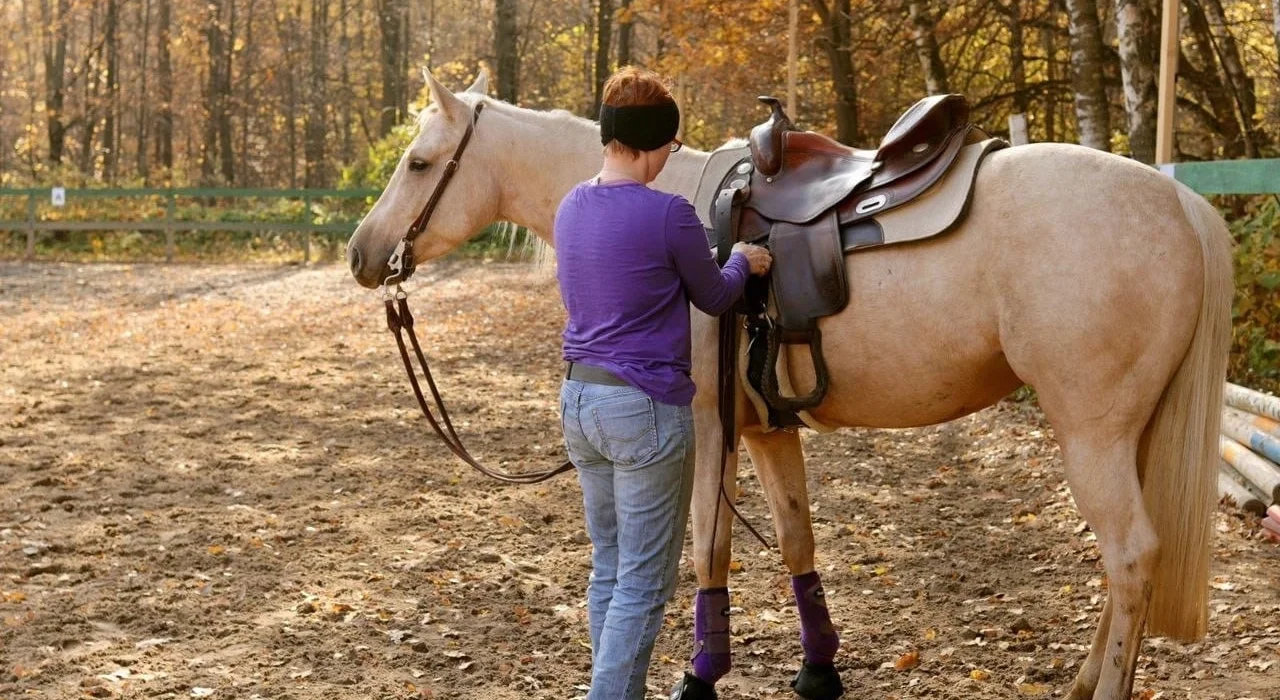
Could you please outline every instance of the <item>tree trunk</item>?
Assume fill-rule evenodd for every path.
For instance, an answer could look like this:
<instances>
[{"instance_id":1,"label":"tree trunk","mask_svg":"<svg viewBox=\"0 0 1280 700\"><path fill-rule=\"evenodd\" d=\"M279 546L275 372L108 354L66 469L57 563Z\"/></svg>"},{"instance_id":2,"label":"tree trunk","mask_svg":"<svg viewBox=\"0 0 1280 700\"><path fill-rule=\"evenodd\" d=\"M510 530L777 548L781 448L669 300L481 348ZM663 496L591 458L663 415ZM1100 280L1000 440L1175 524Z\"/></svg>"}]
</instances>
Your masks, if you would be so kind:
<instances>
[{"instance_id":1,"label":"tree trunk","mask_svg":"<svg viewBox=\"0 0 1280 700\"><path fill-rule=\"evenodd\" d=\"M610 58L612 31L612 23L614 7L613 0L597 0L597 19L596 46L594 66L594 96L590 116L594 117L599 114L602 100L603 88L610 74Z\"/></svg>"},{"instance_id":2,"label":"tree trunk","mask_svg":"<svg viewBox=\"0 0 1280 700\"><path fill-rule=\"evenodd\" d=\"M1022 16L1022 5L1020 0L1011 0L1010 4L1006 9L1006 15L1010 37L1010 81L1012 85L1013 99L1013 113L1027 115L1030 109L1030 97L1026 87L1025 43L1024 32L1024 22Z\"/></svg>"},{"instance_id":3,"label":"tree trunk","mask_svg":"<svg viewBox=\"0 0 1280 700\"><path fill-rule=\"evenodd\" d=\"M832 6L828 6L826 0L809 0L827 31L827 36L821 38L827 52L832 74L833 87L836 97L835 107L837 126L837 140L848 145L856 144L858 137L858 117L856 75L853 67L850 4L850 0L833 0Z\"/></svg>"},{"instance_id":4,"label":"tree trunk","mask_svg":"<svg viewBox=\"0 0 1280 700\"><path fill-rule=\"evenodd\" d=\"M223 74L227 51L227 9L232 0L208 0L204 31L207 53L207 80L205 90L205 119L201 149L201 175L205 184L212 184L218 168L218 156L222 122L226 110Z\"/></svg>"},{"instance_id":5,"label":"tree trunk","mask_svg":"<svg viewBox=\"0 0 1280 700\"><path fill-rule=\"evenodd\" d=\"M341 67L340 74L341 90L338 98L340 106L339 119L342 132L341 143L341 162L346 166L354 161L354 147L352 135L352 110L355 97L352 90L349 67L352 61L348 25L348 15L350 7L350 0L340 0L339 52L341 57L339 61Z\"/></svg>"},{"instance_id":6,"label":"tree trunk","mask_svg":"<svg viewBox=\"0 0 1280 700\"><path fill-rule=\"evenodd\" d=\"M304 175L305 187L318 188L326 184L327 176L326 159L326 113L328 106L326 72L329 33L328 20L329 0L311 0L310 59L308 98L309 106L305 116Z\"/></svg>"},{"instance_id":7,"label":"tree trunk","mask_svg":"<svg viewBox=\"0 0 1280 700\"><path fill-rule=\"evenodd\" d=\"M1257 105L1254 81L1246 72L1242 65L1240 51L1234 37L1231 32L1220 0L1200 0L1212 30L1218 40L1218 54L1235 102L1239 109L1246 156L1250 158L1259 158L1258 143L1258 135L1254 119Z\"/></svg>"},{"instance_id":8,"label":"tree trunk","mask_svg":"<svg viewBox=\"0 0 1280 700\"><path fill-rule=\"evenodd\" d=\"M148 92L148 69L151 11L151 0L143 0L138 7L138 16L136 20L141 29L141 38L138 49L138 88L137 109L135 129L136 156L135 167L136 176L146 184L149 180L147 149L147 142L149 117L148 110L151 101Z\"/></svg>"},{"instance_id":9,"label":"tree trunk","mask_svg":"<svg viewBox=\"0 0 1280 700\"><path fill-rule=\"evenodd\" d=\"M120 141L118 128L119 96L119 42L118 38L119 10L118 0L107 0L104 36L106 59L106 109L103 133L103 165L104 177L107 182L113 184L116 180Z\"/></svg>"},{"instance_id":10,"label":"tree trunk","mask_svg":"<svg viewBox=\"0 0 1280 700\"><path fill-rule=\"evenodd\" d=\"M301 8L295 5L292 0L288 0L288 4L282 13L277 9L277 33L280 37L285 65L284 73L285 87L285 117L288 175L289 189L296 189L298 185L297 178L297 88L298 38L300 33L298 27Z\"/></svg>"},{"instance_id":11,"label":"tree trunk","mask_svg":"<svg viewBox=\"0 0 1280 700\"><path fill-rule=\"evenodd\" d=\"M218 130L219 150L222 181L228 184L235 183L234 172L233 127L232 120L234 96L233 89L233 61L236 32L236 7L235 0L225 0L227 7L227 28L223 46L222 64L219 74L219 84L221 112L217 124Z\"/></svg>"},{"instance_id":12,"label":"tree trunk","mask_svg":"<svg viewBox=\"0 0 1280 700\"><path fill-rule=\"evenodd\" d=\"M1057 52L1057 34L1055 21L1053 26L1046 25L1041 27L1040 32L1042 46L1045 53L1046 77L1050 85L1043 93L1044 107L1044 139L1048 142L1053 142L1057 140L1056 125L1058 92L1051 86L1059 80L1058 64L1056 60Z\"/></svg>"},{"instance_id":13,"label":"tree trunk","mask_svg":"<svg viewBox=\"0 0 1280 700\"><path fill-rule=\"evenodd\" d=\"M99 115L99 98L101 78L101 43L96 43L97 25L97 14L91 10L89 21L89 46L94 47L87 55L84 65L82 93L81 102L83 106L83 113L80 120L81 129L80 150L78 161L78 169L87 177L93 177L95 168L94 157L94 141L97 131Z\"/></svg>"},{"instance_id":14,"label":"tree trunk","mask_svg":"<svg viewBox=\"0 0 1280 700\"><path fill-rule=\"evenodd\" d=\"M944 94L949 92L946 68L942 62L938 43L936 37L936 19L931 13L926 0L909 0L908 5L909 15L911 23L911 33L917 56L924 74L927 90L930 95Z\"/></svg>"},{"instance_id":15,"label":"tree trunk","mask_svg":"<svg viewBox=\"0 0 1280 700\"><path fill-rule=\"evenodd\" d=\"M519 83L518 30L518 9L517 0L496 0L496 15L494 41L494 50L496 58L497 80L497 97L502 100L514 104L518 101Z\"/></svg>"},{"instance_id":16,"label":"tree trunk","mask_svg":"<svg viewBox=\"0 0 1280 700\"><path fill-rule=\"evenodd\" d=\"M377 0L379 27L382 36L381 57L382 87L381 101L380 136L388 135L394 126L402 122L407 114L407 66L408 10L404 0Z\"/></svg>"},{"instance_id":17,"label":"tree trunk","mask_svg":"<svg viewBox=\"0 0 1280 700\"><path fill-rule=\"evenodd\" d=\"M26 46L24 63L28 102L28 123L31 129L35 129L40 120L41 108L40 104L41 92L35 88L39 84L37 65L41 57L41 51L38 45L46 30L25 33L24 38ZM37 174L39 154L36 144L32 143L25 149L27 174L34 180ZM40 25L40 20L33 16L29 0L22 0L22 18L27 27L35 27Z\"/></svg>"},{"instance_id":18,"label":"tree trunk","mask_svg":"<svg viewBox=\"0 0 1280 700\"><path fill-rule=\"evenodd\" d=\"M1229 93L1227 80L1220 70L1215 54L1210 26L1202 6L1195 2L1187 2L1186 6L1189 30L1192 40L1188 48L1195 60L1194 64L1182 66L1182 76L1208 106L1213 116L1213 123L1209 128L1222 138L1223 146L1222 157L1226 159L1238 158L1245 153L1245 146L1233 99Z\"/></svg>"},{"instance_id":19,"label":"tree trunk","mask_svg":"<svg viewBox=\"0 0 1280 700\"><path fill-rule=\"evenodd\" d=\"M1272 0L1271 4L1273 12L1273 24L1272 29L1277 51L1277 61L1280 62L1280 0Z\"/></svg>"},{"instance_id":20,"label":"tree trunk","mask_svg":"<svg viewBox=\"0 0 1280 700\"><path fill-rule=\"evenodd\" d=\"M634 28L634 18L631 8L633 0L620 0L619 30L617 56L617 66L622 67L632 63L632 59Z\"/></svg>"},{"instance_id":21,"label":"tree trunk","mask_svg":"<svg viewBox=\"0 0 1280 700\"><path fill-rule=\"evenodd\" d=\"M166 180L170 180L174 163L173 154L173 82L170 43L172 0L157 0L157 54L158 90L156 110L155 131L156 160L166 170Z\"/></svg>"},{"instance_id":22,"label":"tree trunk","mask_svg":"<svg viewBox=\"0 0 1280 700\"><path fill-rule=\"evenodd\" d=\"M1155 138L1158 88L1156 80L1159 30L1160 26L1158 6L1155 0L1116 0L1116 12L1122 80L1124 90L1130 148L1133 158L1149 164L1155 161Z\"/></svg>"},{"instance_id":23,"label":"tree trunk","mask_svg":"<svg viewBox=\"0 0 1280 700\"><path fill-rule=\"evenodd\" d=\"M1109 106L1104 83L1104 47L1096 0L1066 0L1069 21L1072 83L1075 95L1074 101L1079 141L1083 145L1103 151L1110 151L1110 119Z\"/></svg>"},{"instance_id":24,"label":"tree trunk","mask_svg":"<svg viewBox=\"0 0 1280 700\"><path fill-rule=\"evenodd\" d=\"M256 0L249 0L245 12L245 21L243 50L240 54L241 68L241 83L248 88L241 90L242 97L236 101L235 113L239 124L239 144L237 152L242 160L237 184L242 187L253 187L257 182L262 169L250 144L250 137L256 130L262 108L258 100L246 96L251 93L257 73L257 59L259 48L255 34Z\"/></svg>"},{"instance_id":25,"label":"tree trunk","mask_svg":"<svg viewBox=\"0 0 1280 700\"><path fill-rule=\"evenodd\" d=\"M45 90L45 108L49 147L48 160L51 166L57 167L63 160L67 127L64 116L66 79L66 58L68 38L68 24L67 17L70 7L70 0L40 0L40 11Z\"/></svg>"}]
</instances>

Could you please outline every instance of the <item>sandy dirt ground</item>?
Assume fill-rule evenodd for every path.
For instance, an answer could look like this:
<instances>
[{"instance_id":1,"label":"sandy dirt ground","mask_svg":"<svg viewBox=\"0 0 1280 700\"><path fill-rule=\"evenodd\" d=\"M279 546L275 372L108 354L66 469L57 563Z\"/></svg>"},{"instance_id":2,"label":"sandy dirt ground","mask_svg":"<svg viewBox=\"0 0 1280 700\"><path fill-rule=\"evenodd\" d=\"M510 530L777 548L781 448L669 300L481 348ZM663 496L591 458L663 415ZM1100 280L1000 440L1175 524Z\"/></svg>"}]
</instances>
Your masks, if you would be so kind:
<instances>
[{"instance_id":1,"label":"sandy dirt ground","mask_svg":"<svg viewBox=\"0 0 1280 700\"><path fill-rule=\"evenodd\" d=\"M571 475L541 486L501 486L464 469L427 431L412 402L376 295L355 287L341 267L2 265L0 269L0 698L263 698L305 700L361 698L571 698L583 696L590 663L583 596L590 558L577 484ZM837 659L851 698L1014 698L1062 696L1084 656L1106 588L1095 544L1071 502L1049 427L1034 406L1008 401L974 416L927 429L805 435L820 568L844 644ZM564 317L550 276L511 264L451 263L423 268L412 301L444 391L474 452L511 469L559 459L557 337ZM1258 540L1256 522L1223 509L1217 514L1210 636L1195 645L1149 639L1140 660L1135 698L1280 699L1280 548ZM745 538L739 525L733 584L735 669L721 684L721 698L785 698L801 653L788 579L778 555ZM688 663L694 579L687 555L650 672L651 698L664 694ZM742 513L767 530L767 507L748 463L740 475Z\"/></svg>"}]
</instances>

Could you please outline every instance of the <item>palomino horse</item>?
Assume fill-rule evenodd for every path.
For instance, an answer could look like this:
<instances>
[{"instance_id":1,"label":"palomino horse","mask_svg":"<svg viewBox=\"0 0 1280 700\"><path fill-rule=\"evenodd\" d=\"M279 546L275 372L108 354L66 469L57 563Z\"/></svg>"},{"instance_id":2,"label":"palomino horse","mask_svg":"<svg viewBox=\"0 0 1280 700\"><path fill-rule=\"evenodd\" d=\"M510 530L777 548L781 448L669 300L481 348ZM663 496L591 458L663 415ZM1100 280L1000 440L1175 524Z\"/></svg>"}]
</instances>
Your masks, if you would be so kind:
<instances>
[{"instance_id":1,"label":"palomino horse","mask_svg":"<svg viewBox=\"0 0 1280 700\"><path fill-rule=\"evenodd\" d=\"M1061 446L1066 476L1078 507L1096 535L1110 588L1090 652L1068 697L1128 700L1143 632L1186 639L1203 637L1207 623L1207 583L1221 398L1230 333L1231 267L1226 225L1205 200L1155 170L1116 156L1072 145L1036 144L993 152L978 174L971 210L961 227L931 240L858 252L847 257L852 300L843 312L820 321L828 350L829 395L813 416L828 426L898 428L937 424L988 407L1024 383L1032 386ZM596 123L564 113L527 110L487 98L485 77L457 96L426 75L435 103L419 116L420 132L406 150L386 189L349 241L348 258L354 276L365 287L376 288L388 274L388 259L437 183L480 101L487 104L462 163L413 253L418 263L447 254L495 219L518 222L550 241L556 206L571 187L595 174L602 161ZM697 474L692 512L696 575L701 589L726 587L730 557L729 510L716 507L722 483L732 494L738 465L732 456L721 481L716 386L716 320L696 313L693 320ZM795 431L764 432L744 405L738 412L742 436L766 493L783 559L794 577L814 571L814 545L800 438ZM654 187L691 198L707 154L687 148L674 155ZM812 386L811 365L799 352L788 358L796 387Z\"/></svg>"}]
</instances>

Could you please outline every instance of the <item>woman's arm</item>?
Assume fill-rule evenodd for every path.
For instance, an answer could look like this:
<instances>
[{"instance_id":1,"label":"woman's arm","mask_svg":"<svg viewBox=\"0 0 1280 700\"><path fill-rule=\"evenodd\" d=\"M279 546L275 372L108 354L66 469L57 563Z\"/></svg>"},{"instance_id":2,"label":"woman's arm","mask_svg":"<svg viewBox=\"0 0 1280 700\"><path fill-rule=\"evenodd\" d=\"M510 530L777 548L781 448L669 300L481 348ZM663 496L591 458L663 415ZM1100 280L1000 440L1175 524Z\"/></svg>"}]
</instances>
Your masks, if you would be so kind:
<instances>
[{"instance_id":1,"label":"woman's arm","mask_svg":"<svg viewBox=\"0 0 1280 700\"><path fill-rule=\"evenodd\" d=\"M741 295L750 272L747 256L739 251L733 252L724 268L719 268L711 252L705 231L692 205L682 197L675 197L668 206L665 235L668 251L689 298L695 307L710 315L719 315L728 309Z\"/></svg>"}]
</instances>

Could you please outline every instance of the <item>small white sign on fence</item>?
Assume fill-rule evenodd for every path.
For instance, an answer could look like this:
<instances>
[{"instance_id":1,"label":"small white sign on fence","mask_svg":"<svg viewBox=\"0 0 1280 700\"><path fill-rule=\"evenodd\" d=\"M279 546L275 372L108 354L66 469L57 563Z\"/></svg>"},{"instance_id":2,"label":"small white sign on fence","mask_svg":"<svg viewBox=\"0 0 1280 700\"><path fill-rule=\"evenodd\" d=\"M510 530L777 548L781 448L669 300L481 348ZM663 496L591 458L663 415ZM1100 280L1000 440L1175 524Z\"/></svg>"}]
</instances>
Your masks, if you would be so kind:
<instances>
[{"instance_id":1,"label":"small white sign on fence","mask_svg":"<svg viewBox=\"0 0 1280 700\"><path fill-rule=\"evenodd\" d=\"M51 193L51 202L53 206L58 207L64 206L66 202L66 191L64 187L53 187Z\"/></svg>"}]
</instances>

